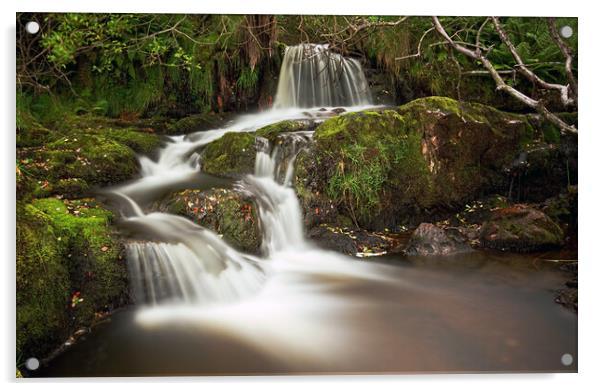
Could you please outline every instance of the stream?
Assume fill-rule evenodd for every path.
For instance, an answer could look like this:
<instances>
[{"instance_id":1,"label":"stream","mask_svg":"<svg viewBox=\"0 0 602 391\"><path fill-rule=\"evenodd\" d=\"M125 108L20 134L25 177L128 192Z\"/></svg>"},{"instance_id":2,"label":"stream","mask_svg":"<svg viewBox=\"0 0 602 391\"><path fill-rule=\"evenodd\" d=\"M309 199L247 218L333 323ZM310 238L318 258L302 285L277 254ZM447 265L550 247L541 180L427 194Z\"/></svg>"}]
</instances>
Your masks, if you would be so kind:
<instances>
[{"instance_id":1,"label":"stream","mask_svg":"<svg viewBox=\"0 0 602 391\"><path fill-rule=\"evenodd\" d=\"M228 132L248 132L287 119L319 119L321 114L342 106L348 112L372 107L360 63L329 52L323 45L303 45L287 48L273 110L241 117L224 128L171 137L155 159L140 156L141 178L104 191L118 206L121 229L128 234L126 249L134 305L117 312L34 375L39 376L141 376L172 375L352 373L516 371L576 371L577 362L565 367L560 358L566 352L577 358L577 317L554 302L554 291L561 288L567 277L556 269L525 255L476 252L443 258L424 258L393 255L363 260L324 250L305 239L301 208L291 185L295 156L312 137L311 131L283 135L292 148L278 148L265 140L257 152L254 174L232 183L201 173L201 148ZM183 217L152 210L153 201L174 190L188 188L211 188L225 185L252 197L258 209L262 236L262 256L241 253L228 245L219 235Z\"/></svg>"}]
</instances>

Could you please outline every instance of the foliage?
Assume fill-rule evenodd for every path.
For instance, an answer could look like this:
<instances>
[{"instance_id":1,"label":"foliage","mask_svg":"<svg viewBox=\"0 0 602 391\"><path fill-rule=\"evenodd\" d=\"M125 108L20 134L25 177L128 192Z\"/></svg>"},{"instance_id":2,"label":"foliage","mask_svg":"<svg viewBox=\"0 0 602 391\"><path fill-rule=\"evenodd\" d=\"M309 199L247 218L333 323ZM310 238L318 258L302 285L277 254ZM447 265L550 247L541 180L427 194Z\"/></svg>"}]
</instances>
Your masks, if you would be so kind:
<instances>
[{"instance_id":1,"label":"foliage","mask_svg":"<svg viewBox=\"0 0 602 391\"><path fill-rule=\"evenodd\" d=\"M232 93L255 96L263 68L255 67L256 63L264 60L271 48L256 50L249 55L249 29L254 28L244 16L148 14L67 14L19 14L17 20L20 24L18 31L18 86L22 93L36 96L42 92L61 95L60 101L78 100L83 111L113 116L170 113L180 116L189 112L203 113L229 102ZM41 37L29 37L23 30L26 19L36 18L42 25ZM46 100L42 102L48 111L53 111L52 106L57 106L57 111L72 111Z\"/></svg>"}]
</instances>

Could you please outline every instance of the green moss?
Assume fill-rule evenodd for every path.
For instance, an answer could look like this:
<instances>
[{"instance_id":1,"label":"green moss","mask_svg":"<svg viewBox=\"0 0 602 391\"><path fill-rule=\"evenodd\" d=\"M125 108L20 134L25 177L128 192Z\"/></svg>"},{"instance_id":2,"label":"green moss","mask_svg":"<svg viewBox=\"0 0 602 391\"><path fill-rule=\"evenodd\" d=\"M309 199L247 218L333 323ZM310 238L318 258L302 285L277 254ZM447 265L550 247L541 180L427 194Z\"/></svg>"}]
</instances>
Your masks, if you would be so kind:
<instances>
[{"instance_id":1,"label":"green moss","mask_svg":"<svg viewBox=\"0 0 602 391\"><path fill-rule=\"evenodd\" d=\"M66 243L53 227L49 217L33 205L17 202L16 255L16 340L17 356L37 354L45 354L65 337L68 321L66 309L70 291L69 272L63 256L66 247Z\"/></svg>"},{"instance_id":2,"label":"green moss","mask_svg":"<svg viewBox=\"0 0 602 391\"><path fill-rule=\"evenodd\" d=\"M383 216L416 209L451 208L469 200L485 188L495 188L506 181L502 169L513 160L525 143L533 140L533 130L524 116L505 113L480 104L460 102L445 97L430 97L413 101L394 110L369 111L350 113L329 119L320 125L315 131L316 151L314 158L320 162L314 172L299 170L298 176L314 175L329 197L341 206L361 225L366 226Z\"/></svg>"},{"instance_id":3,"label":"green moss","mask_svg":"<svg viewBox=\"0 0 602 391\"><path fill-rule=\"evenodd\" d=\"M225 120L225 117L219 114L212 112L208 112L209 113L191 115L183 118L170 125L167 130L167 134L186 134L203 130L219 128Z\"/></svg>"},{"instance_id":4,"label":"green moss","mask_svg":"<svg viewBox=\"0 0 602 391\"><path fill-rule=\"evenodd\" d=\"M112 218L112 213L102 207L92 199L86 199L70 201L62 201L55 198L33 200L33 205L48 216L55 232L61 237L66 246L66 258L73 291L80 291L83 301L73 308L74 316L78 324L88 324L93 321L95 312L103 310L107 306L111 306L121 300L127 287L126 282L126 271L121 255L122 249L120 243L114 235L109 224Z\"/></svg>"},{"instance_id":5,"label":"green moss","mask_svg":"<svg viewBox=\"0 0 602 391\"><path fill-rule=\"evenodd\" d=\"M204 171L210 174L225 176L235 176L253 173L256 152L255 145L255 135L244 132L228 132L221 138L208 144L205 148L203 154L202 167Z\"/></svg>"},{"instance_id":6,"label":"green moss","mask_svg":"<svg viewBox=\"0 0 602 391\"><path fill-rule=\"evenodd\" d=\"M259 222L256 209L252 201L231 190L223 189L217 189L209 191L187 190L172 194L165 203L170 213L178 214L189 218L196 223L212 230L223 236L224 240L237 249L248 252L258 253L260 245L260 239Z\"/></svg>"},{"instance_id":7,"label":"green moss","mask_svg":"<svg viewBox=\"0 0 602 391\"><path fill-rule=\"evenodd\" d=\"M30 103L31 99L21 93L17 93L16 116L16 143L17 147L29 147L43 145L49 138L51 133L49 129L41 125L31 112Z\"/></svg>"},{"instance_id":8,"label":"green moss","mask_svg":"<svg viewBox=\"0 0 602 391\"><path fill-rule=\"evenodd\" d=\"M556 144L560 142L561 136L561 132L559 128L553 124L547 121L545 121L541 126L541 130L543 134L543 138L545 142L552 144Z\"/></svg>"},{"instance_id":9,"label":"green moss","mask_svg":"<svg viewBox=\"0 0 602 391\"><path fill-rule=\"evenodd\" d=\"M120 143L130 148L137 153L145 154L149 154L160 147L162 143L161 139L156 135L151 133L138 131L133 128L123 128L119 129L110 128L106 129L103 129L100 133L110 139Z\"/></svg>"},{"instance_id":10,"label":"green moss","mask_svg":"<svg viewBox=\"0 0 602 391\"><path fill-rule=\"evenodd\" d=\"M54 141L41 148L21 154L21 162L36 179L49 182L55 184L62 180L76 178L83 181L89 185L105 185L120 182L131 178L136 174L138 167L135 153L131 148L108 137L96 134L78 132Z\"/></svg>"},{"instance_id":11,"label":"green moss","mask_svg":"<svg viewBox=\"0 0 602 391\"><path fill-rule=\"evenodd\" d=\"M303 130L307 127L306 123L302 121L298 121L286 120L288 121L283 121L273 124L261 128L255 132L256 136L265 138L273 142L277 136L282 133L289 132L294 132Z\"/></svg>"}]
</instances>

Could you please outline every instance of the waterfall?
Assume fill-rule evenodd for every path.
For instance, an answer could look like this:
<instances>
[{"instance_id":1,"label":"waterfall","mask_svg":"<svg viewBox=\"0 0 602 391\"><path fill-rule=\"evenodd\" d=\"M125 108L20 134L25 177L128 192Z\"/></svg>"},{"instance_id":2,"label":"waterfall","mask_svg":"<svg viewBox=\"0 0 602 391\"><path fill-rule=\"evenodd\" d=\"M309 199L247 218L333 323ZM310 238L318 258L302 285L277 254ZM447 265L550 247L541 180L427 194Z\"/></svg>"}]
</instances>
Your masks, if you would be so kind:
<instances>
[{"instance_id":1,"label":"waterfall","mask_svg":"<svg viewBox=\"0 0 602 391\"><path fill-rule=\"evenodd\" d=\"M305 44L290 46L286 48L280 72L277 92L274 105L276 108L297 107L325 107L366 105L371 103L371 96L361 64L357 60L345 57L328 49L328 45Z\"/></svg>"},{"instance_id":2,"label":"waterfall","mask_svg":"<svg viewBox=\"0 0 602 391\"><path fill-rule=\"evenodd\" d=\"M273 145L260 137L254 173L235 184L234 189L251 196L257 205L264 258L260 258L234 250L217 234L183 217L170 214L143 210L167 192L183 188L192 183L198 187L204 179L200 162L200 148L230 132L249 132L279 121L312 117L314 121L325 120L321 107L346 106L346 111L362 110L371 100L362 68L358 61L330 52L326 45L300 45L287 48L281 71L275 107L262 113L244 116L223 128L170 137L155 160L143 156L139 158L142 178L108 190L107 194L117 200L121 208L121 226L130 236L126 249L132 291L137 303L155 306L177 302L195 306L220 302L235 301L258 293L268 278L278 255L290 258L307 251L317 252L304 238L301 208L292 185L294 161L300 150L312 136L313 132L303 131L281 135Z\"/></svg>"},{"instance_id":3,"label":"waterfall","mask_svg":"<svg viewBox=\"0 0 602 391\"><path fill-rule=\"evenodd\" d=\"M290 187L291 183L295 158L301 149L311 136L311 132L306 132L281 135L271 154L269 152L269 144L265 139L256 156L255 174L246 177L237 187L253 197L258 205L259 215L263 230L263 237L262 246L265 253L271 256L277 252L291 249L302 250L307 247L304 236L301 209L295 191Z\"/></svg>"}]
</instances>

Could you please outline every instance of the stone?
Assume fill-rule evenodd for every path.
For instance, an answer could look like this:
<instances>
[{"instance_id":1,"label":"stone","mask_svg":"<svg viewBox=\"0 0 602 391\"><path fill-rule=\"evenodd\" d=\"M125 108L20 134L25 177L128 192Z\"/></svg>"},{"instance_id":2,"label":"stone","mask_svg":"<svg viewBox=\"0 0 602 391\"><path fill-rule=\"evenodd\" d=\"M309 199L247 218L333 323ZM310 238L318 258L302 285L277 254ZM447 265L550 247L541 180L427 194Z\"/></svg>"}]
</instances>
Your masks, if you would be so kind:
<instances>
[{"instance_id":1,"label":"stone","mask_svg":"<svg viewBox=\"0 0 602 391\"><path fill-rule=\"evenodd\" d=\"M422 256L439 255L449 255L471 251L472 249L467 240L460 231L454 228L441 228L429 223L421 223L413 233L408 243L404 252L408 255L418 255Z\"/></svg>"},{"instance_id":2,"label":"stone","mask_svg":"<svg viewBox=\"0 0 602 391\"><path fill-rule=\"evenodd\" d=\"M497 209L493 211L491 220L485 222L481 228L480 239L484 247L506 251L524 252L545 250L560 247L564 241L564 234L562 229L545 213L523 204L516 204L510 207Z\"/></svg>"}]
</instances>

